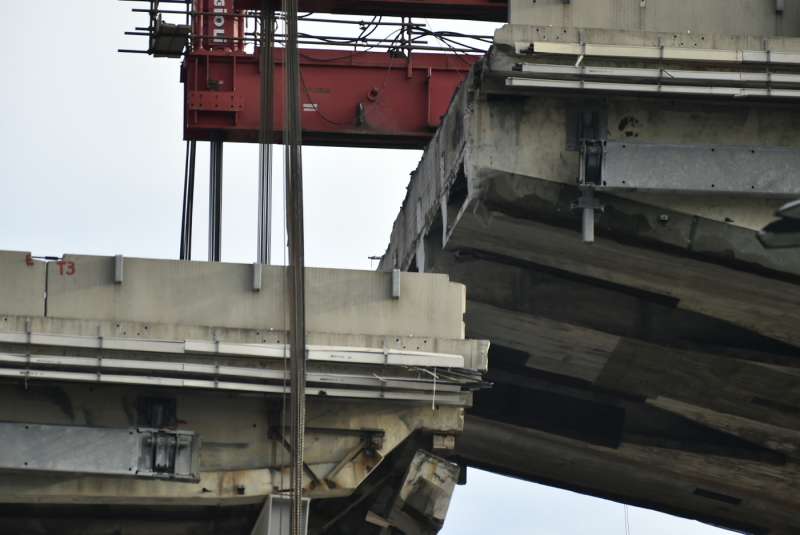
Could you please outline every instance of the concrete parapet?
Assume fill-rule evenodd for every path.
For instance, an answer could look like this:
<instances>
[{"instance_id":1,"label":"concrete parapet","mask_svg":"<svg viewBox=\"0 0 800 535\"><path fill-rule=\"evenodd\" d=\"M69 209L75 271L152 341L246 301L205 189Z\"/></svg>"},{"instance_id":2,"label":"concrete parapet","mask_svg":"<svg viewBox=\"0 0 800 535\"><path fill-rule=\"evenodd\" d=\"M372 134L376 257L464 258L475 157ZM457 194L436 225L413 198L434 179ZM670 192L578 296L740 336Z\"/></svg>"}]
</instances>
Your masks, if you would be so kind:
<instances>
[{"instance_id":1,"label":"concrete parapet","mask_svg":"<svg viewBox=\"0 0 800 535\"><path fill-rule=\"evenodd\" d=\"M685 34L704 32L735 35L792 36L800 35L800 2L793 0L780 1L772 0L570 0L510 0L509 10L511 22L517 24L533 24L545 26L600 28L619 30L677 32Z\"/></svg>"},{"instance_id":2,"label":"concrete parapet","mask_svg":"<svg viewBox=\"0 0 800 535\"><path fill-rule=\"evenodd\" d=\"M279 267L125 258L123 282L115 282L115 257L68 255L59 263L26 265L24 253L0 253L0 314L40 316L45 315L45 270L47 281L46 316L57 318L132 321L248 329L286 329L287 323L285 268ZM346 333L368 335L390 335L463 339L464 286L450 282L446 276L403 273L400 299L392 298L392 274L328 269L307 269L307 323L309 331L328 333ZM262 269L262 287L257 292L253 286L253 269Z\"/></svg>"},{"instance_id":3,"label":"concrete parapet","mask_svg":"<svg viewBox=\"0 0 800 535\"><path fill-rule=\"evenodd\" d=\"M45 314L45 279L46 263L32 260L29 253L9 251L0 251L0 310L5 314L25 316L40 316Z\"/></svg>"}]
</instances>

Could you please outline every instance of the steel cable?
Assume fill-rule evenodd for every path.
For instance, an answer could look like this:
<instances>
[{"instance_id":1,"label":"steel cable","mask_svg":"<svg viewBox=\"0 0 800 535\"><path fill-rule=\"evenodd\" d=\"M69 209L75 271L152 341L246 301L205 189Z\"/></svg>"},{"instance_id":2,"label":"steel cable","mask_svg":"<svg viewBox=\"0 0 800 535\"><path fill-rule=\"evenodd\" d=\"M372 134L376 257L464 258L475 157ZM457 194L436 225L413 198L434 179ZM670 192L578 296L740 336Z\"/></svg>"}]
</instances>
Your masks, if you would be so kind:
<instances>
[{"instance_id":1,"label":"steel cable","mask_svg":"<svg viewBox=\"0 0 800 535\"><path fill-rule=\"evenodd\" d=\"M291 500L290 533L294 535L303 535L303 484L305 413L305 305L302 152L300 73L298 43L298 0L283 0L286 27L285 62L285 120L284 133L287 213L286 213L289 247L289 264L288 268L291 342L290 376L291 454Z\"/></svg>"}]
</instances>

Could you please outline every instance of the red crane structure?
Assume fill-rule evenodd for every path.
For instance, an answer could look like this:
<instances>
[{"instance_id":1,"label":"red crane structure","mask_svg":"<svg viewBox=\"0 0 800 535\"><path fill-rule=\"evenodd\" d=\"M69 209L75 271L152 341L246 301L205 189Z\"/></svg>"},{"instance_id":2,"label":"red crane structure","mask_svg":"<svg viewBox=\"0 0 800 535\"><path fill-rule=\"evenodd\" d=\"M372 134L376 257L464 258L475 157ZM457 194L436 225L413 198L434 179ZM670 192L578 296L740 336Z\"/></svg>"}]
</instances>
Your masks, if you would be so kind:
<instances>
[{"instance_id":1,"label":"red crane structure","mask_svg":"<svg viewBox=\"0 0 800 535\"><path fill-rule=\"evenodd\" d=\"M336 14L357 15L373 15L451 19L501 22L507 20L508 4L506 0L299 0L300 9L304 11ZM262 0L234 0L234 4L237 9L261 9ZM274 2L276 8L279 2Z\"/></svg>"},{"instance_id":2,"label":"red crane structure","mask_svg":"<svg viewBox=\"0 0 800 535\"><path fill-rule=\"evenodd\" d=\"M349 53L338 50L305 49L301 54L304 144L313 145L335 145L404 148L423 148L447 110L451 97L478 57L450 54L417 54L410 61L380 52ZM261 100L261 75L258 54L217 53L212 49L200 49L187 57L184 67L186 99L185 138L195 140L209 140L216 135L222 135L225 141L258 142L260 134ZM283 60L282 49L275 49L273 142L278 142L283 126L282 100Z\"/></svg>"},{"instance_id":3,"label":"red crane structure","mask_svg":"<svg viewBox=\"0 0 800 535\"><path fill-rule=\"evenodd\" d=\"M357 38L300 34L300 70L303 144L387 148L423 148L438 127L454 93L484 50L455 40L451 32L433 32L410 17L505 21L508 9L506 0L299 0L301 11L342 15L371 15L372 21L346 21L303 16L301 20L358 25L362 33ZM182 57L181 74L185 94L183 130L187 146L180 257L190 260L196 141L211 142L209 238L209 261L219 261L221 256L222 144L227 141L261 143L258 261L268 265L270 245L271 144L280 142L284 128L284 50L281 46L286 36L275 33L279 0L128 0L148 2L148 7L132 9L149 15L151 23L126 34L149 37L148 50L121 50L165 57ZM370 37L378 26L389 26L393 31L383 38ZM487 44L491 38L459 35ZM186 23L165 22L183 14ZM400 17L400 21L384 22L382 16Z\"/></svg>"},{"instance_id":4,"label":"red crane structure","mask_svg":"<svg viewBox=\"0 0 800 535\"><path fill-rule=\"evenodd\" d=\"M149 37L147 53L157 56L182 57L181 74L184 90L184 136L187 142L180 259L191 260L194 179L197 141L210 141L208 261L221 261L223 151L224 141L260 143L259 182L258 264L271 264L272 143L284 141L285 190L289 261L287 268L289 295L291 443L291 533L303 533L303 502L306 354L302 144L414 148L425 146L446 112L453 95L480 57L467 52L483 51L452 39L452 32L434 32L412 21L411 16L500 19L505 6L491 0L284 0L281 13L275 0L149 0L149 13L150 25L127 33ZM373 14L372 22L356 22L362 31L356 39L298 33L299 9L348 14ZM385 23L394 27L388 37L371 37L384 21L375 19L383 15L400 16L402 21ZM326 45L340 49L299 48L299 44ZM162 9L162 4L182 4L185 11ZM428 46L425 37L436 37L444 46ZM284 34L277 34L277 17L284 18ZM175 24L174 17L185 14L185 24ZM463 36L491 43L491 38Z\"/></svg>"},{"instance_id":5,"label":"red crane structure","mask_svg":"<svg viewBox=\"0 0 800 535\"><path fill-rule=\"evenodd\" d=\"M507 3L491 0L307 0L299 2L302 10L324 13L408 17L407 22L387 23L397 27L392 39L306 38L300 44L327 43L338 48L357 42L361 50L306 48L301 51L304 144L396 148L423 148L438 126L454 92L479 57L469 49L449 44L430 46L420 42L418 30L424 26L411 23L410 16L497 21L506 17ZM183 56L182 74L185 90L185 140L205 141L220 138L225 141L256 142L260 140L263 85L263 51L266 45L262 33L265 6L272 14L273 2L260 0L194 0L191 4L180 0L151 0L151 8L134 10L151 13L151 26L129 34L150 36L149 53L159 56ZM282 131L282 112L283 48L275 48L273 86L273 133ZM166 24L161 21L162 14L187 14L187 25ZM187 5L186 11L161 8L166 3ZM248 31L248 21L254 22L254 30Z\"/></svg>"}]
</instances>

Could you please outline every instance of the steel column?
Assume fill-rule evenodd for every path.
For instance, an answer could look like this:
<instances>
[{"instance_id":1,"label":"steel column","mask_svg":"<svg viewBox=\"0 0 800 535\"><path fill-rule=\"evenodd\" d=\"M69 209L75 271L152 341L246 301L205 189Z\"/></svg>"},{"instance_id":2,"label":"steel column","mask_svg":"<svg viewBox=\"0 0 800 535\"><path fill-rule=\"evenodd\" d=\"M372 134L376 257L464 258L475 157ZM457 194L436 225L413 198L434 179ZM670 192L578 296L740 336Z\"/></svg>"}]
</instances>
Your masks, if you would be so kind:
<instances>
[{"instance_id":1,"label":"steel column","mask_svg":"<svg viewBox=\"0 0 800 535\"><path fill-rule=\"evenodd\" d=\"M180 260L191 260L193 209L194 186L195 178L196 148L196 142L191 140L186 145L185 178L184 185L181 236L180 249Z\"/></svg>"},{"instance_id":2,"label":"steel column","mask_svg":"<svg viewBox=\"0 0 800 535\"><path fill-rule=\"evenodd\" d=\"M269 0L263 0L261 21L262 29L262 40L260 57L261 83L261 122L259 130L260 137L259 164L259 192L257 262L266 265L271 264L271 220L272 212L271 208L272 196L272 158L273 114L274 60L273 56L274 30L274 12L268 8Z\"/></svg>"},{"instance_id":3,"label":"steel column","mask_svg":"<svg viewBox=\"0 0 800 535\"><path fill-rule=\"evenodd\" d=\"M210 146L210 171L209 176L210 180L209 189L209 228L208 261L217 262L221 260L221 219L222 197L223 165L223 141L218 138L211 141Z\"/></svg>"}]
</instances>

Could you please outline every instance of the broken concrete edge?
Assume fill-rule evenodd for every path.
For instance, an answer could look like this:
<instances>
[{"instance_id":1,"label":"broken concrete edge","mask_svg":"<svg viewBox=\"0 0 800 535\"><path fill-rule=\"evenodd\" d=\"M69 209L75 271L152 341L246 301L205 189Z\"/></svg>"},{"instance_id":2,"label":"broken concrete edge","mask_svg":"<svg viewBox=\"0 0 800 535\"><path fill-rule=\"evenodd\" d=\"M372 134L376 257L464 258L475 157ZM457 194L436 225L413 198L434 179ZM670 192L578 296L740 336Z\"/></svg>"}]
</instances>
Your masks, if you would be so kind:
<instances>
[{"instance_id":1,"label":"broken concrete edge","mask_svg":"<svg viewBox=\"0 0 800 535\"><path fill-rule=\"evenodd\" d=\"M468 140L465 131L471 125L468 120L486 61L485 57L476 64L451 101L449 110L423 154L418 166L411 174L410 183L391 232L389 245L378 267L378 271L387 271L397 267L403 270L415 269L426 264L422 258L413 266L411 261L417 253L424 257L424 248L420 243L423 236L430 234L432 240L445 242L449 219L457 214L452 210L448 211L448 197L454 185L464 175L459 173L464 163ZM456 210L460 209L462 203L458 203Z\"/></svg>"},{"instance_id":2,"label":"broken concrete edge","mask_svg":"<svg viewBox=\"0 0 800 535\"><path fill-rule=\"evenodd\" d=\"M483 167L474 153L490 141L483 139L475 122L475 110L486 104L488 95L482 90L490 75L488 64L497 52L494 48L489 56L474 66L468 78L458 91L441 126L425 151L411 179L406 196L393 226L390 241L378 269L384 272L397 266L404 270L424 271L426 242L431 246L443 247L448 242L449 233L474 199L487 196L487 202L505 210L511 207L512 198L502 192L514 181L517 188L521 185L544 202L519 206L517 199L514 215L576 230L576 240L580 239L580 213L570 206L580 195L578 184L570 184L534 177L517 175ZM674 253L775 278L797 281L800 276L800 252L793 250L767 250L759 243L757 231L693 214L653 205L622 196L603 193L598 196L606 210L597 227L600 239L611 239Z\"/></svg>"}]
</instances>

